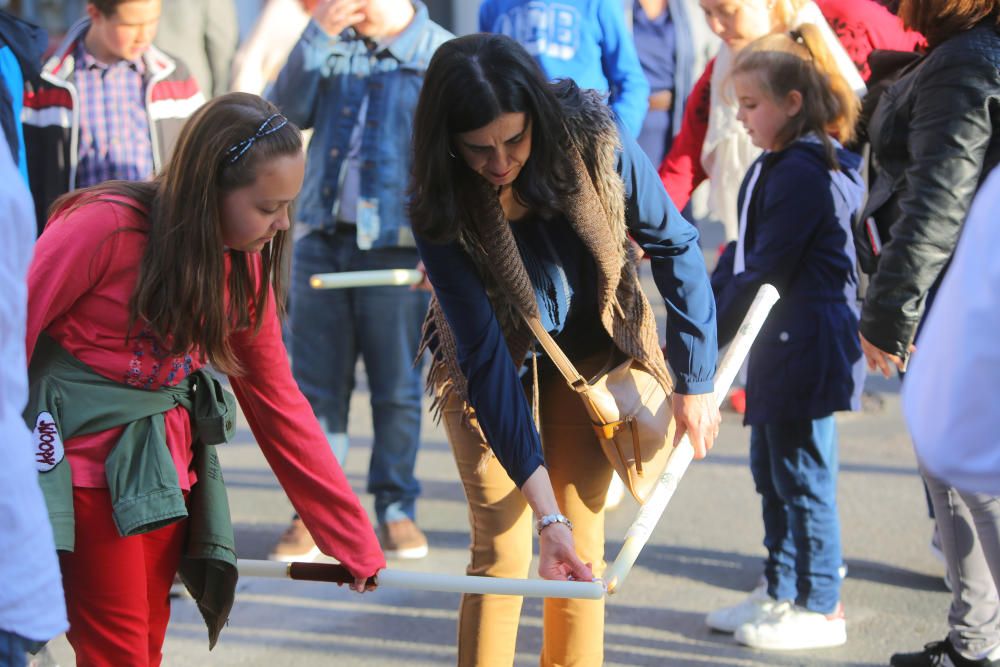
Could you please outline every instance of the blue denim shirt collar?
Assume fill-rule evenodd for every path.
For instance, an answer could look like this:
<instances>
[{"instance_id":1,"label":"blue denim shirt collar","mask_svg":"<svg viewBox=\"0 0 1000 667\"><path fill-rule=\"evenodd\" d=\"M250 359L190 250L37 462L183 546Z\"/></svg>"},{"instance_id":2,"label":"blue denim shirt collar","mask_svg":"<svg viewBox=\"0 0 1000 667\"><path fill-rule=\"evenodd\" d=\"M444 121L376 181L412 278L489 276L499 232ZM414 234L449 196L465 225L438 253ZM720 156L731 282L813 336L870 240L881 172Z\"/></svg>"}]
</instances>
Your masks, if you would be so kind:
<instances>
[{"instance_id":1,"label":"blue denim shirt collar","mask_svg":"<svg viewBox=\"0 0 1000 667\"><path fill-rule=\"evenodd\" d=\"M378 40L373 40L360 36L352 29L347 29L340 37L338 42L343 45L343 50L350 51L364 44L366 50L371 49L370 45L374 43L374 53L380 53L386 51L397 61L402 64L410 63L423 54L417 53L421 45L421 36L429 17L428 11L425 5L418 0L412 0L415 12L414 17L402 32L395 36Z\"/></svg>"},{"instance_id":2,"label":"blue denim shirt collar","mask_svg":"<svg viewBox=\"0 0 1000 667\"><path fill-rule=\"evenodd\" d=\"M429 17L427 8L423 3L417 1L413 2L415 14L412 20L402 32L394 37L379 43L377 51L386 50L401 63L410 63L417 55L417 51L420 44L420 36L424 26Z\"/></svg>"}]
</instances>

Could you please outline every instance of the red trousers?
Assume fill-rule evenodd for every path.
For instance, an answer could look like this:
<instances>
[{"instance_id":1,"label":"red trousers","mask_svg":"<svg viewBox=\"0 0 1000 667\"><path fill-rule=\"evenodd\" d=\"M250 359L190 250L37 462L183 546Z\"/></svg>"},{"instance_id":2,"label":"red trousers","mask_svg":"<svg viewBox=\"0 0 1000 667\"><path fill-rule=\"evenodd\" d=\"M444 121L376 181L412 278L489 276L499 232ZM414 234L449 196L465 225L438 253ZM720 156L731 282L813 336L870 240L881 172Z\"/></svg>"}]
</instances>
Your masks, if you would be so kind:
<instances>
[{"instance_id":1,"label":"red trousers","mask_svg":"<svg viewBox=\"0 0 1000 667\"><path fill-rule=\"evenodd\" d=\"M185 536L186 520L146 534L124 538L120 536L113 521L110 497L107 489L74 488L75 534L75 552L59 552L70 627L67 636L76 653L77 667L158 667L162 659L162 646L170 614L169 591L178 567Z\"/></svg>"}]
</instances>

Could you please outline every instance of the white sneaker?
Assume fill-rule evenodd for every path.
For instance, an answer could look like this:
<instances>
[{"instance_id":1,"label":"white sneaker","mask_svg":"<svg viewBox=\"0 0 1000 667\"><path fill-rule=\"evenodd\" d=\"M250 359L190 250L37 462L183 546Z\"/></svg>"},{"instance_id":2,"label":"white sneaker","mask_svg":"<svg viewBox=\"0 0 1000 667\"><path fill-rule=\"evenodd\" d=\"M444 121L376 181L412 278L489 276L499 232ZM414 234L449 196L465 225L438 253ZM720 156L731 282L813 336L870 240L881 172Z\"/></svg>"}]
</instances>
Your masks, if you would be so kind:
<instances>
[{"instance_id":1,"label":"white sneaker","mask_svg":"<svg viewBox=\"0 0 1000 667\"><path fill-rule=\"evenodd\" d=\"M768 616L755 622L747 623L736 629L734 636L737 642L753 648L776 650L796 650L838 646L846 643L846 624L843 605L838 603L836 610L829 615L811 611L786 601L774 606Z\"/></svg>"},{"instance_id":2,"label":"white sneaker","mask_svg":"<svg viewBox=\"0 0 1000 667\"><path fill-rule=\"evenodd\" d=\"M770 597L767 592L767 583L762 583L755 588L746 599L736 605L722 608L710 612L705 619L706 624L709 628L721 632L732 633L745 624L755 622L767 617L772 609L778 604L777 600Z\"/></svg>"}]
</instances>

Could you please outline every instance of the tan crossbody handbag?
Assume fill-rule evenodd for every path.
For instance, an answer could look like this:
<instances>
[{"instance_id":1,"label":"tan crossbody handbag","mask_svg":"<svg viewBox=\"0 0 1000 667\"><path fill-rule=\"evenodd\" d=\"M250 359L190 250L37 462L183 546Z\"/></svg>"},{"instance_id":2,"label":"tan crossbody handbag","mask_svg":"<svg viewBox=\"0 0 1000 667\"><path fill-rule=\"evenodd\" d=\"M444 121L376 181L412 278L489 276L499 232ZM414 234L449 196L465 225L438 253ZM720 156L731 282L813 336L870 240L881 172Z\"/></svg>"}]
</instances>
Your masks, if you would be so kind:
<instances>
[{"instance_id":1,"label":"tan crossbody handbag","mask_svg":"<svg viewBox=\"0 0 1000 667\"><path fill-rule=\"evenodd\" d=\"M642 505L650 496L674 449L672 445L675 431L670 394L655 376L640 362L613 349L606 366L588 380L583 377L537 318L525 317L526 321L548 356L573 390L578 393L590 417L595 432L605 455L634 498Z\"/></svg>"}]
</instances>

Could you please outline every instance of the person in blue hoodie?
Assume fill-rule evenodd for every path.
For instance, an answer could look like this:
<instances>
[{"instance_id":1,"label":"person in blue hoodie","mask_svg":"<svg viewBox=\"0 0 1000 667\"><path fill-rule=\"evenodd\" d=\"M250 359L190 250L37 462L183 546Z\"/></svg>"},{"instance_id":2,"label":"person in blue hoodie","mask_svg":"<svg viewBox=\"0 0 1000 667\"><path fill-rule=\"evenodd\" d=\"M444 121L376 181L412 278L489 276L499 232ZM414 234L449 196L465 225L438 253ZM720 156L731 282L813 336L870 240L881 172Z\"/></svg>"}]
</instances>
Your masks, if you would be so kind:
<instances>
[{"instance_id":1,"label":"person in blue hoodie","mask_svg":"<svg viewBox=\"0 0 1000 667\"><path fill-rule=\"evenodd\" d=\"M479 12L479 31L502 34L515 39L533 56L549 79L573 79L579 87L593 89L609 95L609 103L632 137L639 136L649 103L650 88L642 69L633 40L626 25L624 11L620 0L483 0Z\"/></svg>"},{"instance_id":2,"label":"person in blue hoodie","mask_svg":"<svg viewBox=\"0 0 1000 667\"><path fill-rule=\"evenodd\" d=\"M806 23L793 32L768 35L750 44L737 56L732 75L739 108L737 117L763 153L751 166L739 191L739 236L726 250L712 278L717 304L720 345L731 340L759 285L771 282L782 296L751 348L747 369L745 423L751 426L750 463L755 486L762 499L766 581L740 604L713 611L705 620L712 629L734 632L738 642L757 649L809 649L846 643L845 614L840 598L842 558L836 492L838 461L834 412L859 408L864 371L858 328L856 260L850 222L862 204L864 189L858 169L861 158L844 150L830 132L845 142L850 138L859 107L855 95L838 71L817 27Z\"/></svg>"}]
</instances>

